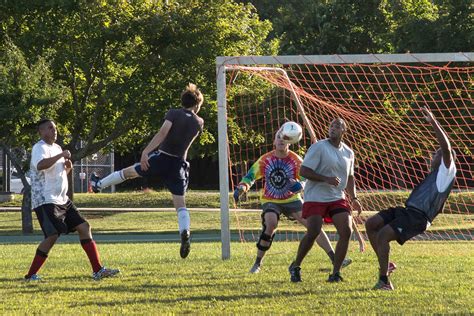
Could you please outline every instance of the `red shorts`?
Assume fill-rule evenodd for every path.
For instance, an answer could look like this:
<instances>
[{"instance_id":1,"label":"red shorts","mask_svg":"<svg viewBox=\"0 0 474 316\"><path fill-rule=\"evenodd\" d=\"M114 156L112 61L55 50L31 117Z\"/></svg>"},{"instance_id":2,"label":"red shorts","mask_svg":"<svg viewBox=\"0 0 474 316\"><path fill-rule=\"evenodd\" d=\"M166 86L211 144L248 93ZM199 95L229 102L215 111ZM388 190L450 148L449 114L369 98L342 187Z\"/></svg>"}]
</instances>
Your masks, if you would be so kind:
<instances>
[{"instance_id":1,"label":"red shorts","mask_svg":"<svg viewBox=\"0 0 474 316\"><path fill-rule=\"evenodd\" d=\"M350 208L351 210L349 203L344 199L340 199L342 200L338 200L330 202L304 202L303 207L302 213L302 217L306 219L307 218L313 215L319 215L323 218L325 223L331 223L332 221L331 217L336 214L343 212L346 212L350 214Z\"/></svg>"}]
</instances>

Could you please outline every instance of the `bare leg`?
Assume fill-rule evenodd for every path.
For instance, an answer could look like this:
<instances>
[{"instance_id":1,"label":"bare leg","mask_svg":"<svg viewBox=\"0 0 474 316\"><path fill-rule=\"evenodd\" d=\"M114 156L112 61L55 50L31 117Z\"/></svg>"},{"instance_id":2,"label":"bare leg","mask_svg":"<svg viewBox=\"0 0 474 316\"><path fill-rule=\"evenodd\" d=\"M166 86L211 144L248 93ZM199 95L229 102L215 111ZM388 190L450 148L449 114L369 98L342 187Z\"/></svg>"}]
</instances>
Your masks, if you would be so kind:
<instances>
[{"instance_id":1,"label":"bare leg","mask_svg":"<svg viewBox=\"0 0 474 316\"><path fill-rule=\"evenodd\" d=\"M320 234L319 234L316 239L316 243L327 253L335 251L334 250L327 235L323 229L322 228ZM304 226L307 227L307 223L306 219L302 218L302 211L298 212L292 213L292 216L300 223Z\"/></svg>"},{"instance_id":2,"label":"bare leg","mask_svg":"<svg viewBox=\"0 0 474 316\"><path fill-rule=\"evenodd\" d=\"M39 243L38 249L43 252L47 254L52 248L59 237L59 235L54 235L46 237L40 244Z\"/></svg>"},{"instance_id":3,"label":"bare leg","mask_svg":"<svg viewBox=\"0 0 474 316\"><path fill-rule=\"evenodd\" d=\"M378 232L382 229L384 225L384 221L382 217L379 215L374 215L367 220L365 224L366 230L370 243L376 254L377 254L377 236Z\"/></svg>"},{"instance_id":4,"label":"bare leg","mask_svg":"<svg viewBox=\"0 0 474 316\"><path fill-rule=\"evenodd\" d=\"M300 266L303 260L308 253L311 249L318 235L320 234L322 225L322 217L319 215L313 215L308 218L307 221L308 226L307 231L300 243L299 246L296 259L294 263L295 266Z\"/></svg>"},{"instance_id":5,"label":"bare leg","mask_svg":"<svg viewBox=\"0 0 474 316\"><path fill-rule=\"evenodd\" d=\"M123 174L126 179L132 179L140 176L137 172L135 168L135 167L137 164L130 166L124 169L123 170Z\"/></svg>"},{"instance_id":6,"label":"bare leg","mask_svg":"<svg viewBox=\"0 0 474 316\"><path fill-rule=\"evenodd\" d=\"M78 233L79 237L80 240L91 239L92 239L92 235L90 226L88 222L85 222L75 227Z\"/></svg>"},{"instance_id":7,"label":"bare leg","mask_svg":"<svg viewBox=\"0 0 474 316\"><path fill-rule=\"evenodd\" d=\"M377 233L377 251L376 251L379 263L380 275L383 276L388 276L389 252L390 254L390 242L397 239L399 237L390 225L386 225Z\"/></svg>"},{"instance_id":8,"label":"bare leg","mask_svg":"<svg viewBox=\"0 0 474 316\"><path fill-rule=\"evenodd\" d=\"M336 214L332 217L333 222L336 228L339 235L339 239L336 246L335 257L333 268L333 274L339 272L343 261L346 256L350 239L352 232L352 218L348 213L344 212Z\"/></svg>"}]
</instances>

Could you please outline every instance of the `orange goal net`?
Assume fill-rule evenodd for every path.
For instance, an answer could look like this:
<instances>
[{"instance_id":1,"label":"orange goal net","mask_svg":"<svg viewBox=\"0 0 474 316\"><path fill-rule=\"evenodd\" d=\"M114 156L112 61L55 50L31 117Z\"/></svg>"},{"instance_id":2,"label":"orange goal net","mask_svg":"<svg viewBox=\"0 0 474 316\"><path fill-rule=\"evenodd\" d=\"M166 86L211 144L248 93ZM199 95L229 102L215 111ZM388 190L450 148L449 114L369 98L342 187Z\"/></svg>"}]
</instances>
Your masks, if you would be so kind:
<instances>
[{"instance_id":1,"label":"orange goal net","mask_svg":"<svg viewBox=\"0 0 474 316\"><path fill-rule=\"evenodd\" d=\"M364 208L363 219L385 208L402 205L410 192L428 173L431 155L438 145L434 133L423 117L420 108L427 105L446 131L457 154L456 166L458 170L454 188L445 206L443 213L438 216L426 234L418 238L472 240L474 228L473 131L474 108L473 104L474 72L473 53L460 53L451 58L434 54L400 55L298 56L292 57L261 57L223 58L218 61L225 70L225 102L227 113L227 129L226 144L228 152L229 187L235 187L259 156L271 150L275 132L283 122L290 120L300 123L304 130L303 138L298 144L292 145L290 149L303 156L313 141L326 138L330 122L337 117L343 117L350 127L343 140L356 152L355 173L357 189ZM235 207L239 209L260 207L257 194L249 194L249 198ZM256 183L252 189L257 192L264 183ZM238 222L240 214L237 210L233 215ZM324 62L326 58L336 62Z\"/></svg>"}]
</instances>

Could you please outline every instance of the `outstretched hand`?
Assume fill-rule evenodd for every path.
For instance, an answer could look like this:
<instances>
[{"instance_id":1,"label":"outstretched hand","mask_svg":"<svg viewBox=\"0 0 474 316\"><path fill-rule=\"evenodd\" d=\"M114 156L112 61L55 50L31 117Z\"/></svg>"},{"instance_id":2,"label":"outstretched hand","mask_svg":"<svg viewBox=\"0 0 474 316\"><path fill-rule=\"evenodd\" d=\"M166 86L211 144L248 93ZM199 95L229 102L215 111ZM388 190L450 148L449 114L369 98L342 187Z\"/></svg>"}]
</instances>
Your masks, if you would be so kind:
<instances>
[{"instance_id":1,"label":"outstretched hand","mask_svg":"<svg viewBox=\"0 0 474 316\"><path fill-rule=\"evenodd\" d=\"M435 118L432 112L425 106L421 108L424 117L428 123L434 122Z\"/></svg>"}]
</instances>

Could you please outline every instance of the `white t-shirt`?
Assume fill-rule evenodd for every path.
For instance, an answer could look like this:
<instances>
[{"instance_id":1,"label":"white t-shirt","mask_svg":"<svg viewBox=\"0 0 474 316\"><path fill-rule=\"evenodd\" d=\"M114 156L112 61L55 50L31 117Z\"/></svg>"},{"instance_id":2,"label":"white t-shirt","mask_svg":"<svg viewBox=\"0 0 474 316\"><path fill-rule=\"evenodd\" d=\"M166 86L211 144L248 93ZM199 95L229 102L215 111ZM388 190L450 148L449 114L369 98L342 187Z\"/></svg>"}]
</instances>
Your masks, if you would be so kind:
<instances>
[{"instance_id":1,"label":"white t-shirt","mask_svg":"<svg viewBox=\"0 0 474 316\"><path fill-rule=\"evenodd\" d=\"M63 158L58 159L50 168L38 171L37 166L40 161L44 159L53 157L63 152L62 148L55 143L51 145L47 144L42 139L33 146L30 167L31 184L32 204L33 209L45 204L55 204L62 205L67 204L68 198L66 194L68 189L67 174L65 167L65 159Z\"/></svg>"},{"instance_id":2,"label":"white t-shirt","mask_svg":"<svg viewBox=\"0 0 474 316\"><path fill-rule=\"evenodd\" d=\"M445 165L444 160L445 159L441 159L441 162L439 167L438 170L436 181L436 185L438 190L438 192L444 192L447 188L456 175L456 169L454 161L454 158L453 158L449 167L448 169Z\"/></svg>"},{"instance_id":3,"label":"white t-shirt","mask_svg":"<svg viewBox=\"0 0 474 316\"><path fill-rule=\"evenodd\" d=\"M304 192L304 200L308 202L330 202L346 198L344 191L346 189L348 177L354 174L354 153L348 146L343 143L337 148L330 143L329 139L325 139L319 141L311 146L308 150L303 161L302 165L311 169L316 173L328 177L338 177L342 180L337 187L321 181L315 181L307 180Z\"/></svg>"}]
</instances>

